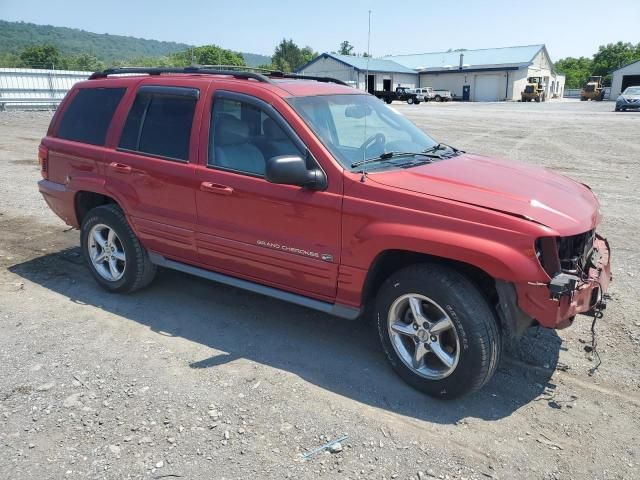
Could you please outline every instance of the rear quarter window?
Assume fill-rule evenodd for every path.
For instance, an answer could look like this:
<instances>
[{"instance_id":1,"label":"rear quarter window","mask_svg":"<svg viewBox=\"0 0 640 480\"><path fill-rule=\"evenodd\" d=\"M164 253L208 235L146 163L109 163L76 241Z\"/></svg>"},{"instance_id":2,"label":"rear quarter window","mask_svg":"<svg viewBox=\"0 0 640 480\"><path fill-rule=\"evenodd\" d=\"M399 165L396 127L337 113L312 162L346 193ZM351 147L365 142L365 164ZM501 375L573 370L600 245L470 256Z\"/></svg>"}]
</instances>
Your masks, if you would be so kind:
<instances>
[{"instance_id":1,"label":"rear quarter window","mask_svg":"<svg viewBox=\"0 0 640 480\"><path fill-rule=\"evenodd\" d=\"M104 145L108 129L115 111L127 88L89 88L79 90L64 113L57 131L57 137L63 139L95 145Z\"/></svg>"}]
</instances>

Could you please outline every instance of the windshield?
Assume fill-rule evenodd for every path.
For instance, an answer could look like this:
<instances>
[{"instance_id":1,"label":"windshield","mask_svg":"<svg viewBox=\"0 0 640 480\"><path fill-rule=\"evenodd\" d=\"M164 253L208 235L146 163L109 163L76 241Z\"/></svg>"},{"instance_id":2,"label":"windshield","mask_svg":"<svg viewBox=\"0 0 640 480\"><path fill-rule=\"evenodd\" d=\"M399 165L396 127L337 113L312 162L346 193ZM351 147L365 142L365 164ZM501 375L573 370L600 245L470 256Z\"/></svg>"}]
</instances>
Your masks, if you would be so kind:
<instances>
[{"instance_id":1,"label":"windshield","mask_svg":"<svg viewBox=\"0 0 640 480\"><path fill-rule=\"evenodd\" d=\"M627 87L623 93L625 95L640 95L640 86L634 86L632 87Z\"/></svg>"},{"instance_id":2,"label":"windshield","mask_svg":"<svg viewBox=\"0 0 640 480\"><path fill-rule=\"evenodd\" d=\"M343 167L350 169L354 163L390 152L421 152L435 147L437 143L403 116L372 95L346 94L288 98L289 102ZM371 167L382 168L392 166L397 159L391 158L385 162Z\"/></svg>"}]
</instances>

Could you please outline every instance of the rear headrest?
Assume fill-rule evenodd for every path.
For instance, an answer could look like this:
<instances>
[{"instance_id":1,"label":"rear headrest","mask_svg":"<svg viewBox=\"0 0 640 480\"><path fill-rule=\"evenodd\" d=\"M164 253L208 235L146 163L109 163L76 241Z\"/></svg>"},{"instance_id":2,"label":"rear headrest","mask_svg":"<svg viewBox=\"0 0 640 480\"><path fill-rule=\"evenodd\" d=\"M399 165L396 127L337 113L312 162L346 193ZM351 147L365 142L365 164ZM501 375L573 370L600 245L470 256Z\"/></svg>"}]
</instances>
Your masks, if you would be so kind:
<instances>
[{"instance_id":1,"label":"rear headrest","mask_svg":"<svg viewBox=\"0 0 640 480\"><path fill-rule=\"evenodd\" d=\"M232 145L247 143L249 140L249 127L245 122L230 114L218 114L214 120L214 129L215 133L214 137L214 141L217 146Z\"/></svg>"},{"instance_id":2,"label":"rear headrest","mask_svg":"<svg viewBox=\"0 0 640 480\"><path fill-rule=\"evenodd\" d=\"M285 133L279 125L272 118L268 117L263 120L263 130L266 137L270 140L283 140L288 138Z\"/></svg>"}]
</instances>

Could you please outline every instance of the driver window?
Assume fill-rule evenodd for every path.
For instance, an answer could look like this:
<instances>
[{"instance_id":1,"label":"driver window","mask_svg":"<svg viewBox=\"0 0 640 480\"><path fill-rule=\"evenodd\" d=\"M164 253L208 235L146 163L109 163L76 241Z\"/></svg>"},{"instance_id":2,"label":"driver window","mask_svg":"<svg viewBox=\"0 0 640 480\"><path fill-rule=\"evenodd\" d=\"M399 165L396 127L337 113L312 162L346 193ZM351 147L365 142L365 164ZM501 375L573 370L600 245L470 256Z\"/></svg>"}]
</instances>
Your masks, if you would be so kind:
<instances>
[{"instance_id":1,"label":"driver window","mask_svg":"<svg viewBox=\"0 0 640 480\"><path fill-rule=\"evenodd\" d=\"M287 155L303 155L276 120L261 108L251 103L223 98L215 98L212 111L208 163L209 167L225 169L256 176L264 176L266 161L273 157Z\"/></svg>"}]
</instances>

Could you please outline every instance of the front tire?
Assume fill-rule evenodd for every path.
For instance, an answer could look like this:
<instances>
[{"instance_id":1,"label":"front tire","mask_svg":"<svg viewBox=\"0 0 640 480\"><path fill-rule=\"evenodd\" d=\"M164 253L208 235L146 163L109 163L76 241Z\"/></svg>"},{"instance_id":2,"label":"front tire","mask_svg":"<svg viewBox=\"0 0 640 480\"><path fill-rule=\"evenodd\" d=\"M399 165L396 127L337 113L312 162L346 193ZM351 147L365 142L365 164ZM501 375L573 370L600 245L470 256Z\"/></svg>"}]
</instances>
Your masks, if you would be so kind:
<instances>
[{"instance_id":1,"label":"front tire","mask_svg":"<svg viewBox=\"0 0 640 480\"><path fill-rule=\"evenodd\" d=\"M151 262L146 249L142 246L129 225L122 210L116 204L110 204L97 207L88 212L82 222L81 231L81 246L85 260L93 277L107 291L117 293L129 293L144 287L151 283L156 273L156 265Z\"/></svg>"},{"instance_id":2,"label":"front tire","mask_svg":"<svg viewBox=\"0 0 640 480\"><path fill-rule=\"evenodd\" d=\"M375 318L382 347L392 367L408 384L429 395L440 398L453 398L470 393L482 387L491 379L498 365L501 352L501 340L495 315L482 293L467 277L448 267L436 264L421 264L408 267L393 274L385 281L378 292L375 305Z\"/></svg>"},{"instance_id":3,"label":"front tire","mask_svg":"<svg viewBox=\"0 0 640 480\"><path fill-rule=\"evenodd\" d=\"M414 103L414 99L411 97L410 97L407 99L407 103L410 105Z\"/></svg>"}]
</instances>

